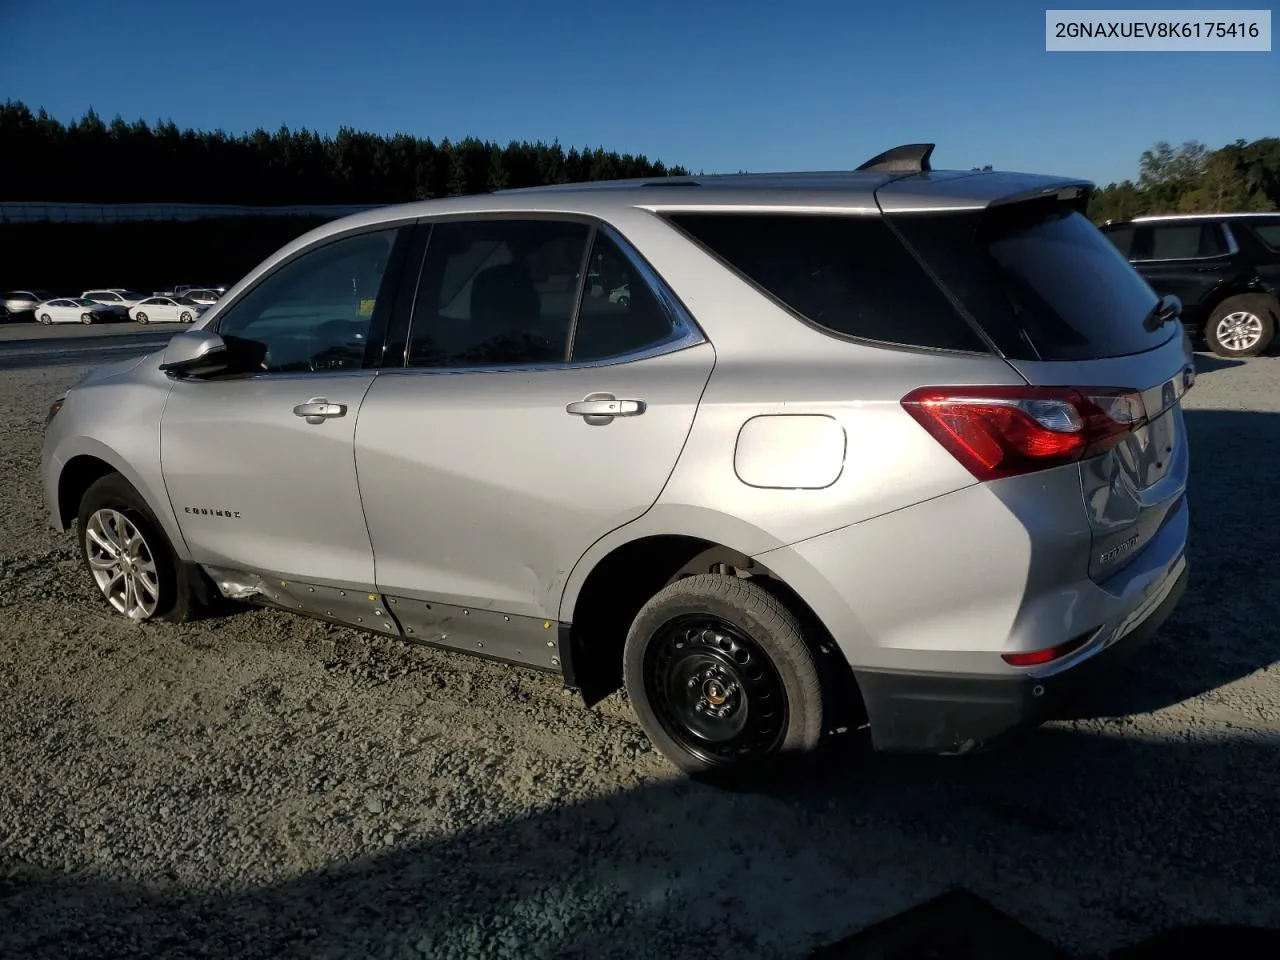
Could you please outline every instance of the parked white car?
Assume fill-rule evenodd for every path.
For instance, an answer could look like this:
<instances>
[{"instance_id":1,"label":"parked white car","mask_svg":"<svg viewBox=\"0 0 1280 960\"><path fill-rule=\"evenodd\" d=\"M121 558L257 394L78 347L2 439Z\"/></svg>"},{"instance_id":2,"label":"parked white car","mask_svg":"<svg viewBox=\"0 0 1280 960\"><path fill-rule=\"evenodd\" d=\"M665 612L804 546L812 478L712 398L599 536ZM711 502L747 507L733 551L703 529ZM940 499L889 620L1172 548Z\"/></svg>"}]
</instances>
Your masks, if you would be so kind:
<instances>
[{"instance_id":1,"label":"parked white car","mask_svg":"<svg viewBox=\"0 0 1280 960\"><path fill-rule=\"evenodd\" d=\"M129 318L141 324L157 322L172 322L191 323L200 316L204 308L191 299L183 297L154 296L143 300L128 310Z\"/></svg>"},{"instance_id":2,"label":"parked white car","mask_svg":"<svg viewBox=\"0 0 1280 960\"><path fill-rule=\"evenodd\" d=\"M203 307L211 306L216 303L221 294L217 291L213 289L200 288L189 290L185 295L186 298L191 300Z\"/></svg>"},{"instance_id":3,"label":"parked white car","mask_svg":"<svg viewBox=\"0 0 1280 960\"><path fill-rule=\"evenodd\" d=\"M78 323L89 324L95 322L104 322L115 318L115 313L111 308L88 299L80 298L60 298L46 301L35 306L33 312L34 319L43 324L62 323Z\"/></svg>"},{"instance_id":4,"label":"parked white car","mask_svg":"<svg viewBox=\"0 0 1280 960\"><path fill-rule=\"evenodd\" d=\"M106 288L84 291L81 298L109 307L122 318L128 316L128 310L147 298L145 294L139 293L122 288Z\"/></svg>"}]
</instances>

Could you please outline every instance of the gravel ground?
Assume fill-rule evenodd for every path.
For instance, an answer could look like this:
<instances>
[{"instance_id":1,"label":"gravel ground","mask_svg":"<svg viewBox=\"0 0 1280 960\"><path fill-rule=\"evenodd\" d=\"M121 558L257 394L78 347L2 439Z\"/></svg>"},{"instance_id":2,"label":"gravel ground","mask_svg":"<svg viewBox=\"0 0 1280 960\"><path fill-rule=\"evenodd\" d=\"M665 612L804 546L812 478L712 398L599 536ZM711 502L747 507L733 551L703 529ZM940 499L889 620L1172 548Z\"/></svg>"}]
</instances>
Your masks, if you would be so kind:
<instances>
[{"instance_id":1,"label":"gravel ground","mask_svg":"<svg viewBox=\"0 0 1280 960\"><path fill-rule=\"evenodd\" d=\"M134 626L107 615L77 563L71 538L48 529L36 474L43 414L49 398L83 371L69 366L0 373L0 957L705 957L710 950L737 957L795 957L961 883L1078 956L1097 956L1179 922L1280 923L1280 598L1273 563L1280 550L1276 497L1280 444L1280 357L1229 365L1208 359L1187 408L1194 443L1192 587L1160 639L1129 665L1124 690L998 754L939 760L831 755L825 775L765 793L720 792L679 779L653 751L618 697L590 712L550 678L260 610L186 626Z\"/></svg>"}]
</instances>

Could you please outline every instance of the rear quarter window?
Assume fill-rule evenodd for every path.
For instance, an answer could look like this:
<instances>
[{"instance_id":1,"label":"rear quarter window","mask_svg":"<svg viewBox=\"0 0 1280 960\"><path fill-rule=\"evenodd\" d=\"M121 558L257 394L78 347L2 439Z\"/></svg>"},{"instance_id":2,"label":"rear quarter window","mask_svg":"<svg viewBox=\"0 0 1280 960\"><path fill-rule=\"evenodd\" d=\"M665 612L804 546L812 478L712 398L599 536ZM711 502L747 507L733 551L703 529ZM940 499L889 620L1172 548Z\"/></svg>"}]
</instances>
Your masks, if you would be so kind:
<instances>
[{"instance_id":1,"label":"rear quarter window","mask_svg":"<svg viewBox=\"0 0 1280 960\"><path fill-rule=\"evenodd\" d=\"M806 322L836 336L894 346L954 351L991 353L989 346L901 243L881 217L862 215L743 213L668 213L667 220L726 264L740 276Z\"/></svg>"},{"instance_id":2,"label":"rear quarter window","mask_svg":"<svg viewBox=\"0 0 1280 960\"><path fill-rule=\"evenodd\" d=\"M1266 247L1273 251L1280 252L1280 218L1274 222L1266 222L1255 225L1253 229L1255 234Z\"/></svg>"}]
</instances>

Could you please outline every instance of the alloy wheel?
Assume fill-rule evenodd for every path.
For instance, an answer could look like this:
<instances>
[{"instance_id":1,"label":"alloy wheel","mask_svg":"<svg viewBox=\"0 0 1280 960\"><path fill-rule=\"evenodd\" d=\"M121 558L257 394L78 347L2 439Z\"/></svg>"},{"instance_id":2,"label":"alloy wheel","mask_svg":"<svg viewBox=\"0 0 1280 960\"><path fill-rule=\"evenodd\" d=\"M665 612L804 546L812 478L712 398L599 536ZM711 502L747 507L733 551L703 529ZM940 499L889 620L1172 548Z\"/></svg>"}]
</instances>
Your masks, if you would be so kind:
<instances>
[{"instance_id":1,"label":"alloy wheel","mask_svg":"<svg viewBox=\"0 0 1280 960\"><path fill-rule=\"evenodd\" d=\"M1263 336L1263 323L1262 318L1249 311L1241 310L1232 312L1220 320L1215 329L1215 337L1224 347L1233 352L1241 352L1249 350L1256 346Z\"/></svg>"},{"instance_id":2,"label":"alloy wheel","mask_svg":"<svg viewBox=\"0 0 1280 960\"><path fill-rule=\"evenodd\" d=\"M86 524L85 545L87 560L95 582L113 608L131 619L146 620L155 615L160 595L159 578L154 554L141 531L126 515L115 509L103 508L93 513Z\"/></svg>"}]
</instances>

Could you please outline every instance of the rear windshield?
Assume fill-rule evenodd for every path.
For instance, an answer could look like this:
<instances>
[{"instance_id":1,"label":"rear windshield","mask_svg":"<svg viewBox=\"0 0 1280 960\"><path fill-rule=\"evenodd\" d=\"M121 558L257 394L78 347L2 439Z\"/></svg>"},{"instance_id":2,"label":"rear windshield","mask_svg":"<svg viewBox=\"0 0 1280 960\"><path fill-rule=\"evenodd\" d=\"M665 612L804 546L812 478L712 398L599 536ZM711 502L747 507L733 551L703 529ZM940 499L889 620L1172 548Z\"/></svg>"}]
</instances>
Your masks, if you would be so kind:
<instances>
[{"instance_id":1,"label":"rear windshield","mask_svg":"<svg viewBox=\"0 0 1280 960\"><path fill-rule=\"evenodd\" d=\"M667 214L667 219L767 295L806 322L836 336L911 348L990 353L991 349L926 273L879 216L724 212Z\"/></svg>"},{"instance_id":2,"label":"rear windshield","mask_svg":"<svg viewBox=\"0 0 1280 960\"><path fill-rule=\"evenodd\" d=\"M1010 358L1030 360L1083 360L1130 355L1156 348L1182 332L1175 322L1149 332L1142 323L1157 301L1157 296L1117 249L1077 208L1052 201L1037 201L960 214L902 214L891 220L923 261Z\"/></svg>"}]
</instances>

